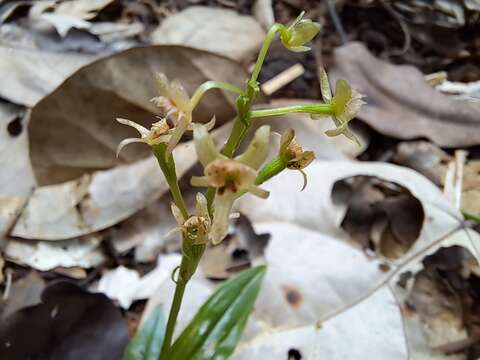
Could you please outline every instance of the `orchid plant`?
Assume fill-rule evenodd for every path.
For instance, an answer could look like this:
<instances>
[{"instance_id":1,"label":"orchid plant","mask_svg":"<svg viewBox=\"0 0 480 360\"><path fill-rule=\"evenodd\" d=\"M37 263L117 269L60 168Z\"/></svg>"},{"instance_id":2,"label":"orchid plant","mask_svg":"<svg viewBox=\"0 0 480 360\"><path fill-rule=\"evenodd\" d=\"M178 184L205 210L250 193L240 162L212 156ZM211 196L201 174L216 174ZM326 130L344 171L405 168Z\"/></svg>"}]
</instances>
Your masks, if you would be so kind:
<instances>
[{"instance_id":1,"label":"orchid plant","mask_svg":"<svg viewBox=\"0 0 480 360\"><path fill-rule=\"evenodd\" d=\"M173 200L171 208L178 225L177 229L182 237L182 262L176 270L176 287L161 347L160 359L178 359L173 355L179 351L172 342L175 325L187 284L193 275L208 244L217 245L227 236L233 205L237 199L248 193L263 198L269 197L269 192L260 187L266 181L288 169L301 172L304 179L302 191L307 184L307 176L304 170L315 158L313 151L305 151L297 141L294 130L289 128L281 137L278 155L268 161L271 133L270 125L259 126L243 154L237 154L237 150L255 119L292 113L309 113L312 119L331 118L335 127L325 133L328 137L342 135L358 143L348 124L358 112L363 103L361 95L350 87L346 80L338 80L333 96L326 71L321 68L319 74L323 103L316 103L274 108L251 110L252 105L260 92L258 77L271 43L278 34L283 45L291 51L298 52L311 50L305 45L320 31L320 25L304 18L303 13L290 25L274 24L267 34L251 75L244 89L218 81L209 81L201 85L191 98L178 80L169 81L165 74L157 74L155 79L158 93L151 101L164 110L164 116L148 129L130 120L118 118L119 123L133 127L139 132L140 137L125 139L118 145L117 154L127 145L139 141L150 146L168 183ZM217 148L209 132L215 126L215 117L206 125L194 122L193 111L206 91L215 88L237 93L237 114L227 141L222 148ZM185 204L175 170L175 161L172 152L186 131L192 131L197 155L204 173L191 178L191 186L208 188L204 194L198 193L196 197L196 211L192 214Z\"/></svg>"}]
</instances>

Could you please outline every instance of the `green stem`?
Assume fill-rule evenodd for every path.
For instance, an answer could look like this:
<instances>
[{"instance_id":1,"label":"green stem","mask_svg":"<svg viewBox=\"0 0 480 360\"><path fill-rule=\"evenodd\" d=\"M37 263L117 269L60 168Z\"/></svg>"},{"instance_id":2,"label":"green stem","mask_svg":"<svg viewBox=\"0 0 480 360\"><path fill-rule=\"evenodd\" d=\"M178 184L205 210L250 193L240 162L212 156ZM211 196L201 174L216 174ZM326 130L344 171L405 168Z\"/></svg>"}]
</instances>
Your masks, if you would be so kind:
<instances>
[{"instance_id":1,"label":"green stem","mask_svg":"<svg viewBox=\"0 0 480 360\"><path fill-rule=\"evenodd\" d=\"M257 80L265 59L266 55L271 44L277 32L287 29L284 25L275 23L269 30L264 41L261 49L257 58L254 69L251 76L250 83L256 83Z\"/></svg>"},{"instance_id":2,"label":"green stem","mask_svg":"<svg viewBox=\"0 0 480 360\"><path fill-rule=\"evenodd\" d=\"M229 137L222 151L222 154L230 158L232 158L241 141L246 133L247 127L243 121L236 117Z\"/></svg>"},{"instance_id":3,"label":"green stem","mask_svg":"<svg viewBox=\"0 0 480 360\"><path fill-rule=\"evenodd\" d=\"M221 89L239 94L243 93L242 89L229 83L218 81L207 81L198 87L191 99L191 105L193 110L199 102L201 98L208 90L215 89Z\"/></svg>"},{"instance_id":4,"label":"green stem","mask_svg":"<svg viewBox=\"0 0 480 360\"><path fill-rule=\"evenodd\" d=\"M255 110L250 112L250 117L254 118L283 115L291 113L306 113L320 115L333 115L333 109L331 104L306 104L304 105L297 105L268 109Z\"/></svg>"},{"instance_id":5,"label":"green stem","mask_svg":"<svg viewBox=\"0 0 480 360\"><path fill-rule=\"evenodd\" d=\"M185 291L186 285L188 281L184 280L180 275L176 284L175 291L167 323L165 335L159 360L167 360L168 352L171 346L176 323L180 308L182 303L183 297ZM183 256L180 268L179 275L182 271L182 267L186 267L186 257Z\"/></svg>"},{"instance_id":6,"label":"green stem","mask_svg":"<svg viewBox=\"0 0 480 360\"><path fill-rule=\"evenodd\" d=\"M283 171L286 167L287 161L282 157L278 156L274 158L264 166L262 168L258 173L255 181L255 185L260 185L278 174Z\"/></svg>"},{"instance_id":7,"label":"green stem","mask_svg":"<svg viewBox=\"0 0 480 360\"><path fill-rule=\"evenodd\" d=\"M187 208L186 206L180 189L178 183L173 155L170 155L168 159L165 157L167 145L164 143L153 146L154 155L155 155L158 161L160 167L165 177L170 189L171 194L175 203L180 210L185 219L189 217Z\"/></svg>"}]
</instances>

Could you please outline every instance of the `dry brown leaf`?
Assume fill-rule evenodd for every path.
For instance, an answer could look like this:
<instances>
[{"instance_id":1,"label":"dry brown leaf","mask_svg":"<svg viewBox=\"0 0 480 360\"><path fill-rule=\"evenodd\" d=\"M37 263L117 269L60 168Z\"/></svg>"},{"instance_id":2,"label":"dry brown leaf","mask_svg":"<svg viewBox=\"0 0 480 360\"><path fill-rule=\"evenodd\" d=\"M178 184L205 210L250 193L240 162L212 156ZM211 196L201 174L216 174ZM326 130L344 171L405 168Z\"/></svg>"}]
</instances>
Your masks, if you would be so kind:
<instances>
[{"instance_id":1,"label":"dry brown leaf","mask_svg":"<svg viewBox=\"0 0 480 360\"><path fill-rule=\"evenodd\" d=\"M236 60L246 60L256 52L260 47L263 41L265 33L261 26L257 23L255 19L249 16L239 14L232 10L218 8L197 6L192 6L180 12L165 19L157 29L152 34L152 43L156 44L173 45L182 45L208 51L229 57Z\"/></svg>"},{"instance_id":2,"label":"dry brown leaf","mask_svg":"<svg viewBox=\"0 0 480 360\"><path fill-rule=\"evenodd\" d=\"M393 161L397 164L411 168L421 173L439 186L443 185L448 162L452 161L452 157L435 145L426 141L412 141L410 142L402 142L398 144L393 155Z\"/></svg>"},{"instance_id":3,"label":"dry brown leaf","mask_svg":"<svg viewBox=\"0 0 480 360\"><path fill-rule=\"evenodd\" d=\"M66 80L62 85L36 105L32 110L32 119L29 126L30 138L30 149L34 173L40 184L45 185L73 179L89 171L108 168L118 164L115 154L115 149L120 140L131 136L135 131L114 121L117 116L131 119L146 126L150 126L160 112L149 100L156 95L155 85L153 76L155 72L163 72L172 78L178 77L191 94L202 82L213 79L226 81L239 84L247 75L241 66L232 61L210 53L177 46L153 46L132 49L119 53L86 66ZM212 92L207 94L196 110L195 116L198 121L207 122L215 113L217 120L221 123L228 121L234 115L234 96ZM149 151L148 147L132 147L121 154L123 160L131 161L146 155Z\"/></svg>"},{"instance_id":4,"label":"dry brown leaf","mask_svg":"<svg viewBox=\"0 0 480 360\"><path fill-rule=\"evenodd\" d=\"M351 82L352 86L366 96L367 105L363 107L358 117L383 134L402 139L411 139L425 137L443 147L470 146L480 144L480 104L453 99L431 88L426 82L422 73L412 66L400 66L389 64L376 58L360 43L350 43L335 50L334 59L334 65L331 71L332 79L344 78Z\"/></svg>"}]
</instances>

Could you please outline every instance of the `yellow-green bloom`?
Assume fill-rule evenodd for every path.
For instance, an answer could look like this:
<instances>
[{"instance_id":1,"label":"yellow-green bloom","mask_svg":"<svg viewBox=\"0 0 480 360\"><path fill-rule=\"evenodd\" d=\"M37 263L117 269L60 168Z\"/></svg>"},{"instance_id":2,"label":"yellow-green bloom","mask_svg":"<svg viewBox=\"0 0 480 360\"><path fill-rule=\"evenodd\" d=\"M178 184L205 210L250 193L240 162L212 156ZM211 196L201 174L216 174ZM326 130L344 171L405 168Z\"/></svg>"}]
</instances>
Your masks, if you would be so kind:
<instances>
[{"instance_id":1,"label":"yellow-green bloom","mask_svg":"<svg viewBox=\"0 0 480 360\"><path fill-rule=\"evenodd\" d=\"M204 176L195 176L190 180L193 186L215 187L216 191L215 199L213 203L213 220L210 234L210 238L214 244L220 243L228 233L228 227L231 210L234 202L237 198L248 192L263 198L268 197L269 193L255 185L258 169L264 162L268 154L270 126L262 126L257 130L253 139L245 152L234 159L228 159L217 150L205 126L194 124L194 139L198 158L204 167Z\"/></svg>"},{"instance_id":2,"label":"yellow-green bloom","mask_svg":"<svg viewBox=\"0 0 480 360\"><path fill-rule=\"evenodd\" d=\"M208 212L207 201L204 195L200 193L197 193L196 198L196 215L192 215L186 220L179 209L173 202L171 206L172 213L178 224L178 230L182 231L183 238L193 245L197 245L206 244L208 241L208 237L211 227L211 220Z\"/></svg>"},{"instance_id":3,"label":"yellow-green bloom","mask_svg":"<svg viewBox=\"0 0 480 360\"><path fill-rule=\"evenodd\" d=\"M138 142L142 142L151 146L163 143L167 143L166 156L168 158L175 147L181 139L186 130L193 130L192 114L193 106L187 92L177 79L170 82L164 74L158 73L155 79L159 95L151 100L158 106L164 109L166 113L166 117L155 123L153 123L150 130L130 120L118 118L117 121L125 125L135 128L140 134L141 138L129 138L122 141L117 148L117 157L123 147L131 143ZM213 119L205 125L209 131L215 124L215 118L211 118ZM173 122L174 126L170 127L167 122L167 116Z\"/></svg>"},{"instance_id":4,"label":"yellow-green bloom","mask_svg":"<svg viewBox=\"0 0 480 360\"><path fill-rule=\"evenodd\" d=\"M280 32L280 37L282 42L285 47L292 51L297 52L302 52L310 50L310 48L304 45L312 40L317 34L320 30L321 27L320 24L313 22L309 19L303 19L304 12L302 12L292 24L285 30Z\"/></svg>"},{"instance_id":5,"label":"yellow-green bloom","mask_svg":"<svg viewBox=\"0 0 480 360\"><path fill-rule=\"evenodd\" d=\"M307 177L303 169L307 167L315 158L315 155L313 151L304 151L301 145L297 143L295 137L295 133L293 129L287 129L281 138L280 145L279 157L285 159L286 163L286 169L297 170L303 175L304 183L301 190L304 190L307 184Z\"/></svg>"},{"instance_id":6,"label":"yellow-green bloom","mask_svg":"<svg viewBox=\"0 0 480 360\"><path fill-rule=\"evenodd\" d=\"M336 127L335 129L327 130L325 134L331 137L342 134L359 145L359 141L348 127L348 123L356 116L365 102L362 100L363 95L352 89L346 80L337 80L335 88L335 94L332 98L332 94L327 73L322 67L319 72L322 97L325 103L331 104L333 112L332 116L326 115L313 115L311 116L314 120L328 116L332 118Z\"/></svg>"}]
</instances>

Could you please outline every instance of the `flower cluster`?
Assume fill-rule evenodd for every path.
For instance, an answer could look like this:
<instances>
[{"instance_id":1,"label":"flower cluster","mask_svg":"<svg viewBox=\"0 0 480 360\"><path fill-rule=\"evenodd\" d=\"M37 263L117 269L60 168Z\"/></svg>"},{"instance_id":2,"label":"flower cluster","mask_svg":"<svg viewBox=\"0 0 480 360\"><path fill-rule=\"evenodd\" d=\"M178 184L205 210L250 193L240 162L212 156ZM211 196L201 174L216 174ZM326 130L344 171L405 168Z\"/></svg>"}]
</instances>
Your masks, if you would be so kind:
<instances>
[{"instance_id":1,"label":"flower cluster","mask_svg":"<svg viewBox=\"0 0 480 360\"><path fill-rule=\"evenodd\" d=\"M258 186L287 169L299 171L304 179L302 191L307 184L307 176L304 170L315 158L313 151L305 151L297 141L294 130L289 128L281 137L278 155L267 162L269 152L271 129L266 125L259 127L243 153L234 156L235 152L254 118L294 112L308 112L314 120L326 117L332 118L336 128L326 131L327 136L343 135L352 140L359 142L347 125L356 116L364 102L361 95L350 87L346 80L337 80L334 97L325 70L321 69L319 76L324 103L302 105L274 109L250 110L251 104L259 90L257 80L258 70L263 63L266 50L277 32L284 46L291 51L306 51L310 49L305 44L313 39L320 29L320 25L307 19L303 19L303 13L289 26L277 24L272 27L261 51L251 78L245 90L239 89L233 85L211 80L201 85L191 98L181 83L177 80L169 81L165 74L157 74L155 79L158 93L151 101L163 110L164 116L148 129L130 120L118 118L118 122L135 128L140 134L140 138L129 138L119 142L117 156L126 145L136 142L142 142L154 148L154 152L171 188L173 197L172 212L178 224L177 230L181 232L185 242L192 245L201 245L210 242L217 244L223 240L228 233L229 221L235 200L247 193L263 198L269 197L269 192ZM215 117L206 125L193 122L193 111L204 92L212 88L219 88L237 93L238 117L224 150L217 148L209 131L215 126ZM203 167L203 175L191 177L191 186L209 188L205 196L199 193L196 198L196 215L190 215L184 204L176 178L174 162L171 152L187 131L193 131L195 147L198 158ZM157 151L162 143L164 152Z\"/></svg>"}]
</instances>

